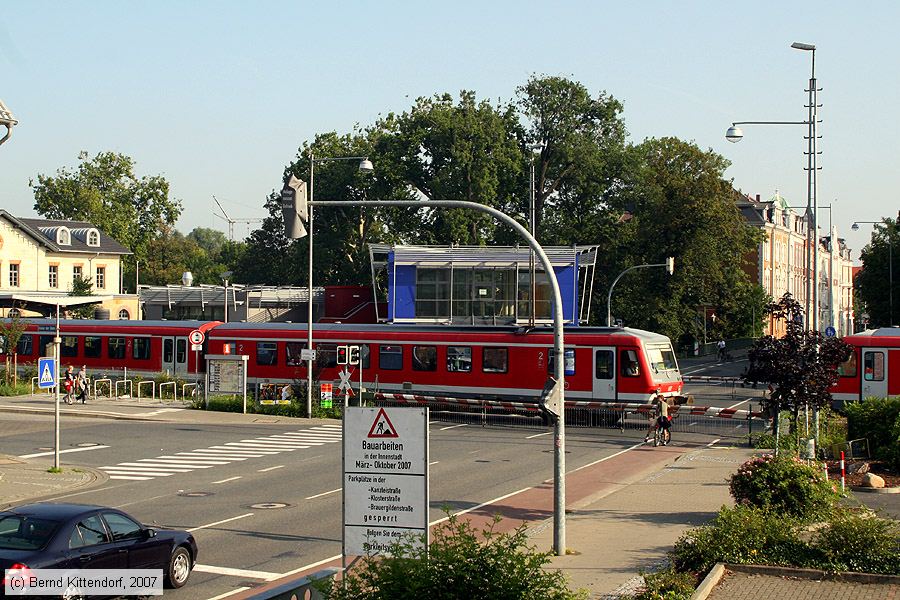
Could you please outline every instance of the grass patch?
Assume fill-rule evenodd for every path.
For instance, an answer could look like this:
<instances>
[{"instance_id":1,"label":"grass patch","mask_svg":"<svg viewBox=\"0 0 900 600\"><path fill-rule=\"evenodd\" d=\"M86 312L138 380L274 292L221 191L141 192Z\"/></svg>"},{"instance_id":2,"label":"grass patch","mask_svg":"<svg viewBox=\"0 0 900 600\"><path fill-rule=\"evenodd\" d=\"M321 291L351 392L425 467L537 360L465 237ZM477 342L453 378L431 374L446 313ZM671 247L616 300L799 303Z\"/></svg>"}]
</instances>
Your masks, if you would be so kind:
<instances>
[{"instance_id":1,"label":"grass patch","mask_svg":"<svg viewBox=\"0 0 900 600\"><path fill-rule=\"evenodd\" d=\"M59 467L51 467L47 469L47 472L50 473L58 474L63 472L63 469Z\"/></svg>"}]
</instances>

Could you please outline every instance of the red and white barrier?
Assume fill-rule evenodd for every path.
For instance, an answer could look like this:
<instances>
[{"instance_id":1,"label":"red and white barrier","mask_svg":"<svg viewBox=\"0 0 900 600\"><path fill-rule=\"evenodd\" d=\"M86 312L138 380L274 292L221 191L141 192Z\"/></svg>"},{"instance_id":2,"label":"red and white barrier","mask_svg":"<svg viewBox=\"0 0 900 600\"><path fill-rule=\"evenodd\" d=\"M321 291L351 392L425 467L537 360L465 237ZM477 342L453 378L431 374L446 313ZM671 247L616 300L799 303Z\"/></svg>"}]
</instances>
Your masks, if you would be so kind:
<instances>
[{"instance_id":1,"label":"red and white barrier","mask_svg":"<svg viewBox=\"0 0 900 600\"><path fill-rule=\"evenodd\" d=\"M843 494L845 491L845 455L844 451L841 451L840 456L841 480L841 490Z\"/></svg>"}]
</instances>

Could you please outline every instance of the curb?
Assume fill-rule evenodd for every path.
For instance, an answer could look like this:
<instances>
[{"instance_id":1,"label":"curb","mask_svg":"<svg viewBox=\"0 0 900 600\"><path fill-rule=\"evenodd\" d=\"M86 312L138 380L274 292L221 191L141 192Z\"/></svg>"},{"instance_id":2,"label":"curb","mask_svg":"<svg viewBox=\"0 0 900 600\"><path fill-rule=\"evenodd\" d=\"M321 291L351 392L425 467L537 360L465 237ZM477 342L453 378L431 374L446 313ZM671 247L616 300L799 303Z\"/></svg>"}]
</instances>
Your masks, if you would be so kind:
<instances>
[{"instance_id":1,"label":"curb","mask_svg":"<svg viewBox=\"0 0 900 600\"><path fill-rule=\"evenodd\" d=\"M81 491L100 486L109 481L109 477L107 473L92 467L74 465L64 467L72 470L77 469L91 475L91 479L80 484L75 485L63 490L59 490L54 492L21 498L12 502L0 502L0 510L6 510L11 507L38 502L51 501L59 496L68 494L74 491ZM24 461L17 461L26 464L31 464Z\"/></svg>"},{"instance_id":2,"label":"curb","mask_svg":"<svg viewBox=\"0 0 900 600\"><path fill-rule=\"evenodd\" d=\"M59 414L72 417L92 418L114 420L151 421L155 421L156 419L140 416L136 416L118 413L108 413L104 412L86 413L75 410L65 410L61 409ZM19 414L40 414L51 415L55 412L53 409L4 405L0 407L0 412L11 412Z\"/></svg>"},{"instance_id":3,"label":"curb","mask_svg":"<svg viewBox=\"0 0 900 600\"><path fill-rule=\"evenodd\" d=\"M690 600L705 600L719 582L725 573L725 564L720 562L715 564L691 596Z\"/></svg>"},{"instance_id":4,"label":"curb","mask_svg":"<svg viewBox=\"0 0 900 600\"><path fill-rule=\"evenodd\" d=\"M857 492L880 494L900 494L900 487L873 488L858 486L849 486L852 491Z\"/></svg>"},{"instance_id":5,"label":"curb","mask_svg":"<svg viewBox=\"0 0 900 600\"><path fill-rule=\"evenodd\" d=\"M889 584L900 585L900 575L893 575L851 572L830 572L812 569L759 565L742 564L738 565L727 564L723 565L730 571L741 572L753 575L765 575L777 577L791 577L817 581L837 581L866 584Z\"/></svg>"}]
</instances>

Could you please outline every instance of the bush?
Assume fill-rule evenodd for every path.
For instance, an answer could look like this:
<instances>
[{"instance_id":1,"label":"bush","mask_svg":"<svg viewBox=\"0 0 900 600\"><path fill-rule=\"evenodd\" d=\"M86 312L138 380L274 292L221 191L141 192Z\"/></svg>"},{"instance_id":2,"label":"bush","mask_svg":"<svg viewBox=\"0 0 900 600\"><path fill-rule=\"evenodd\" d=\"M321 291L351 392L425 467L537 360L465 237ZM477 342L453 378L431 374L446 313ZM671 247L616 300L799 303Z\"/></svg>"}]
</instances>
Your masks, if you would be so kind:
<instances>
[{"instance_id":1,"label":"bush","mask_svg":"<svg viewBox=\"0 0 900 600\"><path fill-rule=\"evenodd\" d=\"M496 518L491 526L479 532L472 527L469 521L461 521L454 515L434 529L429 550L409 539L393 545L388 556L371 556L363 559L360 567L350 571L343 582L327 582L323 594L328 598L339 600L401 600L475 598L483 599L566 600L587 597L583 591L573 592L568 589L565 576L559 571L542 569L549 561L550 553L536 552L528 545L524 525L511 532L498 533L493 530L500 519Z\"/></svg>"},{"instance_id":2,"label":"bush","mask_svg":"<svg viewBox=\"0 0 900 600\"><path fill-rule=\"evenodd\" d=\"M689 573L680 573L670 566L655 573L648 573L643 575L645 584L643 590L637 594L630 596L630 600L690 600L698 583L696 577Z\"/></svg>"},{"instance_id":3,"label":"bush","mask_svg":"<svg viewBox=\"0 0 900 600\"><path fill-rule=\"evenodd\" d=\"M886 461L895 468L900 468L900 449L897 444L900 439L900 397L881 398L870 397L861 402L848 403L845 407L848 425L848 439L867 438L874 457Z\"/></svg>"},{"instance_id":4,"label":"bush","mask_svg":"<svg viewBox=\"0 0 900 600\"><path fill-rule=\"evenodd\" d=\"M733 508L723 507L710 525L690 530L680 537L669 556L679 572L705 573L717 562L728 562L736 564L762 564L796 566L806 566L816 562L814 550L799 538L801 523L788 517L782 517L756 507L746 506L737 506Z\"/></svg>"},{"instance_id":5,"label":"bush","mask_svg":"<svg viewBox=\"0 0 900 600\"><path fill-rule=\"evenodd\" d=\"M776 457L770 453L746 461L730 479L730 493L739 504L756 507L792 517L807 522L828 515L838 498L835 488L824 476L824 467L814 462L812 466L795 457Z\"/></svg>"},{"instance_id":6,"label":"bush","mask_svg":"<svg viewBox=\"0 0 900 600\"><path fill-rule=\"evenodd\" d=\"M229 395L217 395L208 397L207 410L223 412L235 412L239 413L243 412L243 398ZM204 408L204 398L197 398L191 406L202 409Z\"/></svg>"},{"instance_id":7,"label":"bush","mask_svg":"<svg viewBox=\"0 0 900 600\"><path fill-rule=\"evenodd\" d=\"M845 509L837 512L826 528L819 530L812 544L822 553L822 563L821 568L834 571L855 571L873 573L900 575L900 525L893 520L880 518L865 509Z\"/></svg>"}]
</instances>

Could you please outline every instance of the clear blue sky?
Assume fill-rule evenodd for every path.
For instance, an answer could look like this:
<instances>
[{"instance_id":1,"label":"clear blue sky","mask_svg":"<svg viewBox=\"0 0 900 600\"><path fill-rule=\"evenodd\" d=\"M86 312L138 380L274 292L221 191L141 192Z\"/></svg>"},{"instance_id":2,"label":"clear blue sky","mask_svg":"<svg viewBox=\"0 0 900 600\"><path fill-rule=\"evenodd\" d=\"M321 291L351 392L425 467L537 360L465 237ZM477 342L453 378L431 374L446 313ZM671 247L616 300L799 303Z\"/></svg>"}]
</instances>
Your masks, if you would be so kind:
<instances>
[{"instance_id":1,"label":"clear blue sky","mask_svg":"<svg viewBox=\"0 0 900 600\"><path fill-rule=\"evenodd\" d=\"M346 132L389 111L402 112L419 96L471 88L481 97L509 100L532 73L569 76L596 92L604 89L625 104L624 118L632 140L674 135L725 155L733 164L726 173L741 190L769 198L777 188L793 205L806 204L804 126L746 127L744 141L731 145L723 136L734 120L804 120L810 54L789 48L793 40L817 44L816 73L822 88L819 205L834 202L834 221L857 255L870 236L871 225L852 233L851 222L895 216L900 205L898 44L894 41L900 10L895 2L564 2L286 2L191 2L163 0L140 2L7 0L0 10L0 96L20 122L11 140L0 148L0 206L22 217L34 214L29 178L77 165L78 152L118 151L134 158L139 175L164 175L185 208L177 227L185 233L198 226L227 229L213 214L215 193L233 218L263 217L262 203L304 141L323 131ZM819 222L827 228L829 211L822 211ZM243 238L248 226L237 225L236 234Z\"/></svg>"}]
</instances>

